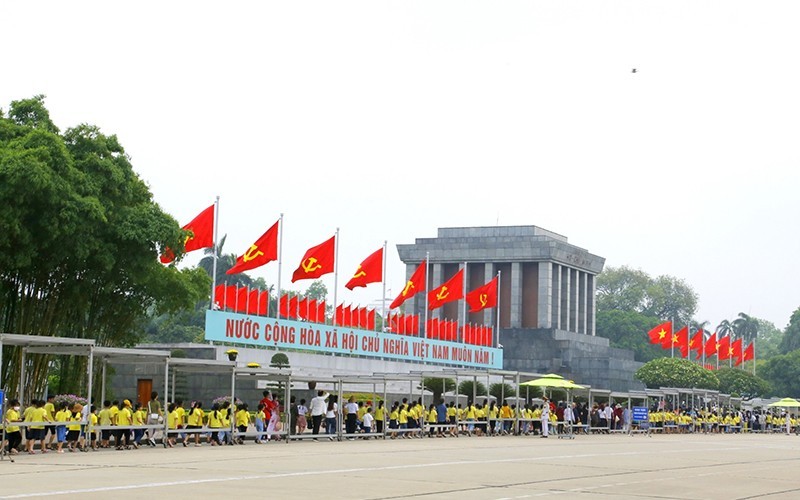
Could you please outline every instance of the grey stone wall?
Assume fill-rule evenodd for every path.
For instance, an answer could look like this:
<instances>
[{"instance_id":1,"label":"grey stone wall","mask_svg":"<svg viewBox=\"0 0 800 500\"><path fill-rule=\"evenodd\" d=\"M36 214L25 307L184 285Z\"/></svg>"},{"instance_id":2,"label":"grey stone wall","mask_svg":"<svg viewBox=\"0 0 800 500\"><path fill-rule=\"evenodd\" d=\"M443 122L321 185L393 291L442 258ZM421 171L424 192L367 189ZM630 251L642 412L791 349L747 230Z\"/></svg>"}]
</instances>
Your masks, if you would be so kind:
<instances>
[{"instance_id":1,"label":"grey stone wall","mask_svg":"<svg viewBox=\"0 0 800 500\"><path fill-rule=\"evenodd\" d=\"M525 371L541 373L556 373L574 381L579 384L588 384L595 388L617 391L643 390L645 386L634 379L634 373L642 364L634 360L632 351L610 347L608 339L554 329L502 329L500 335L500 340L504 350L504 370Z\"/></svg>"}]
</instances>

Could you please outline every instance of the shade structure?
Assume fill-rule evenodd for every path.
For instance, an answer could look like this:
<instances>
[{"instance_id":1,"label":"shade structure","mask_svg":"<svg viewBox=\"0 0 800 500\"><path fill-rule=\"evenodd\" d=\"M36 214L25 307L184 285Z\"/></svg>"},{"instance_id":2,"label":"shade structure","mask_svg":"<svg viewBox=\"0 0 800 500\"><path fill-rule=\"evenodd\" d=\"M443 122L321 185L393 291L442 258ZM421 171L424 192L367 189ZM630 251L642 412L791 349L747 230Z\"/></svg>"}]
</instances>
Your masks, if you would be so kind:
<instances>
[{"instance_id":1,"label":"shade structure","mask_svg":"<svg viewBox=\"0 0 800 500\"><path fill-rule=\"evenodd\" d=\"M800 402L795 399L791 398L784 398L776 402L769 404L768 407L789 407L793 408L800 407Z\"/></svg>"},{"instance_id":2,"label":"shade structure","mask_svg":"<svg viewBox=\"0 0 800 500\"><path fill-rule=\"evenodd\" d=\"M519 384L522 386L545 387L553 388L576 389L583 389L584 387L578 384L576 384L572 381L561 378L553 378L544 377L532 380Z\"/></svg>"}]
</instances>

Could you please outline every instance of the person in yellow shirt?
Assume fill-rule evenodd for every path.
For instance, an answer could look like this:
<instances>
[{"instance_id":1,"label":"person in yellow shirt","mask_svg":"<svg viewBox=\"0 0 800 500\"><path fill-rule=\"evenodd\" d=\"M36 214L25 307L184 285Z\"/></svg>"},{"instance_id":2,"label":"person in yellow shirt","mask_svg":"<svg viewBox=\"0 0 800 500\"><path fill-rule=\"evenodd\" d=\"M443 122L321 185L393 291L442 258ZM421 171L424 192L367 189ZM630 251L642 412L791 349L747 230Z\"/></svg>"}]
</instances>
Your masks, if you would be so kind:
<instances>
[{"instance_id":1,"label":"person in yellow shirt","mask_svg":"<svg viewBox=\"0 0 800 500\"><path fill-rule=\"evenodd\" d=\"M133 443L134 447L138 447L142 444L140 440L144 437L145 431L144 427L147 417L146 410L140 402L136 402L134 412L133 410L132 425L134 426L133 433Z\"/></svg>"},{"instance_id":2,"label":"person in yellow shirt","mask_svg":"<svg viewBox=\"0 0 800 500\"><path fill-rule=\"evenodd\" d=\"M93 451L97 451L99 449L98 436L96 429L98 425L99 420L97 407L93 404L90 409L89 418L89 422L86 434L88 440Z\"/></svg>"},{"instance_id":3,"label":"person in yellow shirt","mask_svg":"<svg viewBox=\"0 0 800 500\"><path fill-rule=\"evenodd\" d=\"M4 424L6 431L6 438L8 442L8 453L14 455L18 453L22 438L20 426L12 424L22 421L22 418L20 412L20 402L16 399L11 399L8 404L8 408L4 416Z\"/></svg>"},{"instance_id":4,"label":"person in yellow shirt","mask_svg":"<svg viewBox=\"0 0 800 500\"><path fill-rule=\"evenodd\" d=\"M223 416L218 403L214 403L208 416L208 426L211 431L209 437L209 441L212 446L218 445L222 445L220 434L223 428Z\"/></svg>"},{"instance_id":5,"label":"person in yellow shirt","mask_svg":"<svg viewBox=\"0 0 800 500\"><path fill-rule=\"evenodd\" d=\"M387 412L383 401L379 401L374 415L375 427L375 432L379 434L383 434L385 429L385 423Z\"/></svg>"},{"instance_id":6,"label":"person in yellow shirt","mask_svg":"<svg viewBox=\"0 0 800 500\"><path fill-rule=\"evenodd\" d=\"M28 428L27 450L29 454L34 454L35 441L39 441L41 446L41 453L47 453L47 449L45 441L45 422L52 422L44 408L45 401L37 400L33 402L33 408L28 414L24 421L28 423L35 423Z\"/></svg>"},{"instance_id":7,"label":"person in yellow shirt","mask_svg":"<svg viewBox=\"0 0 800 500\"><path fill-rule=\"evenodd\" d=\"M81 430L82 413L83 408L81 404L76 403L70 411L68 420L70 423L67 427L67 432L66 439L68 448L70 452L74 452L79 445Z\"/></svg>"},{"instance_id":8,"label":"person in yellow shirt","mask_svg":"<svg viewBox=\"0 0 800 500\"><path fill-rule=\"evenodd\" d=\"M435 404L430 404L427 414L427 422L429 426L429 436L434 438L436 431L436 426L438 418L438 415Z\"/></svg>"},{"instance_id":9,"label":"person in yellow shirt","mask_svg":"<svg viewBox=\"0 0 800 500\"><path fill-rule=\"evenodd\" d=\"M409 413L407 408L405 405L401 405L399 412L399 417L398 421L402 439L403 438L409 438L408 432L405 431L408 429L408 423Z\"/></svg>"},{"instance_id":10,"label":"person in yellow shirt","mask_svg":"<svg viewBox=\"0 0 800 500\"><path fill-rule=\"evenodd\" d=\"M169 448L173 448L176 443L176 437L179 423L180 416L177 411L177 407L175 403L169 403L167 406L167 425L168 431L166 439L166 443Z\"/></svg>"},{"instance_id":11,"label":"person in yellow shirt","mask_svg":"<svg viewBox=\"0 0 800 500\"><path fill-rule=\"evenodd\" d=\"M390 439L395 439L398 433L397 431L399 427L399 418L400 412L398 403L394 401L394 403L389 414L389 428L391 432Z\"/></svg>"},{"instance_id":12,"label":"person in yellow shirt","mask_svg":"<svg viewBox=\"0 0 800 500\"><path fill-rule=\"evenodd\" d=\"M235 416L235 422L237 430L241 435L237 437L237 444L244 444L245 440L244 436L248 429L251 420L247 404L243 402L237 409Z\"/></svg>"},{"instance_id":13,"label":"person in yellow shirt","mask_svg":"<svg viewBox=\"0 0 800 500\"><path fill-rule=\"evenodd\" d=\"M65 423L69 420L71 413L67 408L67 403L59 403L55 416L54 420L56 423L55 427L57 444L56 453L63 453L63 446L66 441L67 429Z\"/></svg>"},{"instance_id":14,"label":"person in yellow shirt","mask_svg":"<svg viewBox=\"0 0 800 500\"><path fill-rule=\"evenodd\" d=\"M176 399L175 403L176 407L176 411L178 415L178 420L177 424L179 429L185 429L187 421L186 417L187 413L183 405L183 399ZM181 437L183 446L185 447L187 446L188 434L185 432L178 433Z\"/></svg>"},{"instance_id":15,"label":"person in yellow shirt","mask_svg":"<svg viewBox=\"0 0 800 500\"><path fill-rule=\"evenodd\" d=\"M202 402L198 401L193 404L189 413L187 425L187 429L199 429L203 427L205 414L202 408ZM200 441L200 432L193 432L196 447L201 446Z\"/></svg>"},{"instance_id":16,"label":"person in yellow shirt","mask_svg":"<svg viewBox=\"0 0 800 500\"><path fill-rule=\"evenodd\" d=\"M50 422L51 421L55 421L56 408L55 408L53 395L48 395L43 407ZM45 425L45 436L48 440L47 445L49 449L53 449L53 444L54 440L57 440L57 427L52 425Z\"/></svg>"},{"instance_id":17,"label":"person in yellow shirt","mask_svg":"<svg viewBox=\"0 0 800 500\"><path fill-rule=\"evenodd\" d=\"M116 412L114 422L118 428L116 435L116 449L119 450L130 449L131 445L131 428L133 421L133 414L130 401L126 399L123 402L123 406ZM134 447L138 448L138 446L134 442ZM122 443L124 439L125 444L124 448Z\"/></svg>"}]
</instances>

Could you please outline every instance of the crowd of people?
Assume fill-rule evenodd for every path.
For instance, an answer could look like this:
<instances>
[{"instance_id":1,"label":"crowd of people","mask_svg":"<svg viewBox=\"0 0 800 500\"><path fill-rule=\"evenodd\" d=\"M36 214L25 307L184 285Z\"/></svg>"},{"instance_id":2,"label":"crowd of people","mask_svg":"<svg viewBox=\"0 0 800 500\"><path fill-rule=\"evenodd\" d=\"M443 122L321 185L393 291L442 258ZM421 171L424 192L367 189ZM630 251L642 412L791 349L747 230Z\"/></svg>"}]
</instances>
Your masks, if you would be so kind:
<instances>
[{"instance_id":1,"label":"crowd of people","mask_svg":"<svg viewBox=\"0 0 800 500\"><path fill-rule=\"evenodd\" d=\"M381 400L373 407L372 401L356 401L355 396L350 396L340 409L337 397L320 390L309 402L293 397L285 406L269 391L264 391L263 396L252 411L245 402L216 401L206 410L200 401L192 402L187 409L179 398L163 409L156 391L145 404L126 399L119 401L104 401L101 408L54 402L52 398L32 401L23 411L17 399L8 401L3 423L6 437L3 447L9 453L36 453L37 444L41 454L53 451L57 453L104 449L128 450L146 446L218 446L240 444L250 441L259 444L288 439L338 439L340 433L347 440L376 438L405 439L437 437L520 435L547 437L552 433L605 433L643 430L651 432L682 433L793 432L800 422L787 411L745 411L732 408L672 409L662 403L651 408L645 421L637 421L629 408L616 404L556 403L544 398L541 404L524 404L519 407L507 401L499 405L495 401L469 402L463 405L442 400L425 406L422 399L394 401L388 408ZM282 429L284 414L288 411L289 429Z\"/></svg>"}]
</instances>

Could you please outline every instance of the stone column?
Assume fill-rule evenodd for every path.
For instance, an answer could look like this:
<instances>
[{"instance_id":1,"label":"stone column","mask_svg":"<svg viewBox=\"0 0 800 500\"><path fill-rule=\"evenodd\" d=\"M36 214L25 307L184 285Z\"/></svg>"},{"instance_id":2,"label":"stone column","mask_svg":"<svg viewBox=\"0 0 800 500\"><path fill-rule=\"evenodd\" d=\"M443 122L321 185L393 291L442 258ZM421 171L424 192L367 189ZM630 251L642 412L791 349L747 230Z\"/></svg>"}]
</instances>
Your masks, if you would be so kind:
<instances>
[{"instance_id":1,"label":"stone column","mask_svg":"<svg viewBox=\"0 0 800 500\"><path fill-rule=\"evenodd\" d=\"M578 292L579 294L579 318L578 325L579 323L578 333L587 334L586 322L587 318L587 273L578 270L580 288Z\"/></svg>"},{"instance_id":2,"label":"stone column","mask_svg":"<svg viewBox=\"0 0 800 500\"><path fill-rule=\"evenodd\" d=\"M578 294L579 286L578 271L574 269L570 269L571 278L570 295L571 306L570 309L570 318L571 331L578 333L578 310L579 306L578 301Z\"/></svg>"},{"instance_id":3,"label":"stone column","mask_svg":"<svg viewBox=\"0 0 800 500\"><path fill-rule=\"evenodd\" d=\"M553 288L552 293L553 298L552 302L553 306L552 316L553 318L551 327L557 329L561 329L561 294L562 270L560 265L552 263Z\"/></svg>"},{"instance_id":4,"label":"stone column","mask_svg":"<svg viewBox=\"0 0 800 500\"><path fill-rule=\"evenodd\" d=\"M511 295L510 300L511 304L510 315L510 328L521 328L522 310L522 267L520 262L512 262L510 280L511 278Z\"/></svg>"},{"instance_id":5,"label":"stone column","mask_svg":"<svg viewBox=\"0 0 800 500\"><path fill-rule=\"evenodd\" d=\"M496 325L497 312L497 308L491 308L483 310L483 325ZM487 283L495 277L497 272L493 263L488 262L484 264L484 282ZM469 290L465 290L465 294L469 292ZM502 279L506 279L509 277L502 277Z\"/></svg>"},{"instance_id":6,"label":"stone column","mask_svg":"<svg viewBox=\"0 0 800 500\"><path fill-rule=\"evenodd\" d=\"M561 286L562 290L562 319L561 328L567 331L571 331L570 316L570 296L571 274L570 269L565 266L562 266L562 282Z\"/></svg>"},{"instance_id":7,"label":"stone column","mask_svg":"<svg viewBox=\"0 0 800 500\"><path fill-rule=\"evenodd\" d=\"M587 315L587 333L595 337L596 333L596 291L595 276L590 274L588 277L588 290L587 294L588 298Z\"/></svg>"},{"instance_id":8,"label":"stone column","mask_svg":"<svg viewBox=\"0 0 800 500\"><path fill-rule=\"evenodd\" d=\"M553 283L552 268L553 266L551 262L540 262L538 265L538 276L539 280L538 285L538 310L537 328L552 328L552 291Z\"/></svg>"}]
</instances>

